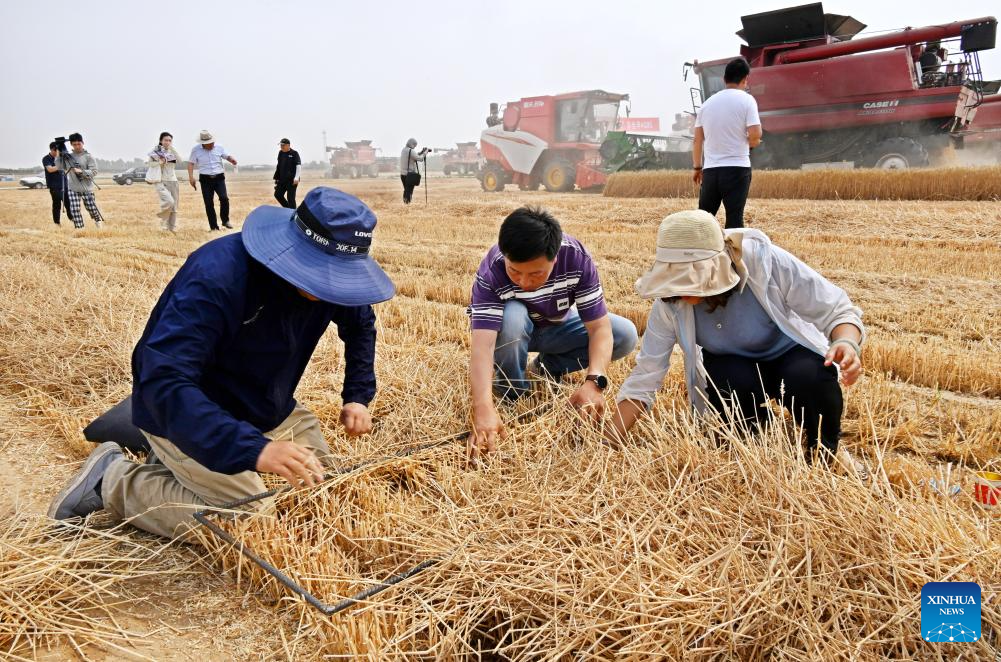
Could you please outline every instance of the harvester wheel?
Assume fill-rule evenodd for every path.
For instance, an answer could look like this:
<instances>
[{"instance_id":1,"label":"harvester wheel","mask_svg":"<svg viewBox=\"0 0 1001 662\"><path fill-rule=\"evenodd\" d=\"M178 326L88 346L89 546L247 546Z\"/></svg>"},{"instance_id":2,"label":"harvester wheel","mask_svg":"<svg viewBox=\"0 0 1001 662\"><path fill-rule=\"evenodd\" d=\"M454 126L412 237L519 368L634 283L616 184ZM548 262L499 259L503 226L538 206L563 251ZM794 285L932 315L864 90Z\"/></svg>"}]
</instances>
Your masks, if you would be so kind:
<instances>
[{"instance_id":1,"label":"harvester wheel","mask_svg":"<svg viewBox=\"0 0 1001 662\"><path fill-rule=\"evenodd\" d=\"M497 165L487 165L483 171L481 181L481 186L484 191L491 192L500 192L504 190L505 184L505 176L502 170Z\"/></svg>"},{"instance_id":2,"label":"harvester wheel","mask_svg":"<svg viewBox=\"0 0 1001 662\"><path fill-rule=\"evenodd\" d=\"M928 166L930 161L928 153L924 146L910 138L897 137L885 140L877 144L870 153L867 165L871 167L883 169L903 169Z\"/></svg>"},{"instance_id":3,"label":"harvester wheel","mask_svg":"<svg viewBox=\"0 0 1001 662\"><path fill-rule=\"evenodd\" d=\"M368 166L368 176L371 178L377 178L379 174L379 169L378 164L373 163Z\"/></svg>"},{"instance_id":4,"label":"harvester wheel","mask_svg":"<svg viewBox=\"0 0 1001 662\"><path fill-rule=\"evenodd\" d=\"M460 164L457 168L457 174L460 176L466 176L467 172L467 170L465 164Z\"/></svg>"},{"instance_id":5,"label":"harvester wheel","mask_svg":"<svg viewBox=\"0 0 1001 662\"><path fill-rule=\"evenodd\" d=\"M573 190L575 183L576 174L574 169L567 161L560 159L554 159L546 164L542 173L542 182L548 192L564 192Z\"/></svg>"},{"instance_id":6,"label":"harvester wheel","mask_svg":"<svg viewBox=\"0 0 1001 662\"><path fill-rule=\"evenodd\" d=\"M339 179L341 175L340 174L339 169L335 167L331 169L330 174L330 178L335 179Z\"/></svg>"},{"instance_id":7,"label":"harvester wheel","mask_svg":"<svg viewBox=\"0 0 1001 662\"><path fill-rule=\"evenodd\" d=\"M452 173L452 169L450 165L446 165L443 169L443 174L447 177L451 177Z\"/></svg>"},{"instance_id":8,"label":"harvester wheel","mask_svg":"<svg viewBox=\"0 0 1001 662\"><path fill-rule=\"evenodd\" d=\"M355 179L359 178L360 174L359 170L357 166L352 165L349 169L349 176L351 179Z\"/></svg>"}]
</instances>

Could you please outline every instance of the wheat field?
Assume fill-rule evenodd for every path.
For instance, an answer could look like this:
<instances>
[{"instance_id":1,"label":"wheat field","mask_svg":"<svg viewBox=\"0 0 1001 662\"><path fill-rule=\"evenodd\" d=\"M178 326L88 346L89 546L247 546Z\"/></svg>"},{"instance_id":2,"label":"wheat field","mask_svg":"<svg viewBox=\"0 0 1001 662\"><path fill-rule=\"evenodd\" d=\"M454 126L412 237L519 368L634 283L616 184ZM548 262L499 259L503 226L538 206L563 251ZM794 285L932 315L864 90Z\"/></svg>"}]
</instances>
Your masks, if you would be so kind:
<instances>
[{"instance_id":1,"label":"wheat field","mask_svg":"<svg viewBox=\"0 0 1001 662\"><path fill-rule=\"evenodd\" d=\"M779 415L765 434L699 426L687 415L679 355L653 412L624 450L609 449L563 405L570 386L553 386L501 414L512 420L524 414L488 466L468 467L460 443L369 464L313 489L283 494L272 515L219 523L327 602L334 602L425 560L438 562L423 573L339 615L322 617L228 547L203 535L205 548L170 546L95 516L88 529L50 530L38 514L91 448L79 430L130 391L129 356L157 296L189 252L210 238L197 193L183 191L180 233L159 233L149 186L113 187L97 194L107 221L104 231L52 227L45 191L0 190L0 458L5 526L0 532L0 652L31 659L53 654L167 659L225 647L220 659L320 659L325 656L438 659L733 659L846 660L992 658L1001 647L1001 520L971 502L972 471L1001 468L1001 206L998 202L830 200L769 199L753 190L744 219L848 291L864 312L870 335L863 357L866 376L846 393L845 446L870 473L807 466L796 451L789 423ZM296 396L319 416L334 454L347 466L466 430L468 325L464 312L473 274L505 215L524 202L546 205L597 259L610 309L643 327L648 307L631 289L652 255L657 226L666 214L696 205L692 198L627 198L536 192L485 194L474 181L431 180L430 203L400 204L398 181L342 182L379 214L373 253L399 287L396 298L377 307L379 336L374 434L350 441L337 426L343 360L336 334L323 338ZM920 637L920 590L926 581L978 581L984 589L983 639L975 644L927 644ZM145 613L143 602L163 600L177 573L208 583L219 601L189 608L214 628L206 639L185 639L188 623L162 620L164 627L128 627L126 614ZM235 225L258 204L272 204L268 182L237 180L230 187ZM615 364L610 379L620 385L632 358Z\"/></svg>"},{"instance_id":2,"label":"wheat field","mask_svg":"<svg viewBox=\"0 0 1001 662\"><path fill-rule=\"evenodd\" d=\"M947 167L927 169L881 170L822 169L818 170L756 170L753 175L749 197L759 199L862 200L925 200L996 201L1001 199L1001 166ZM608 197L631 198L697 197L697 190L687 169L614 173L602 192Z\"/></svg>"}]
</instances>

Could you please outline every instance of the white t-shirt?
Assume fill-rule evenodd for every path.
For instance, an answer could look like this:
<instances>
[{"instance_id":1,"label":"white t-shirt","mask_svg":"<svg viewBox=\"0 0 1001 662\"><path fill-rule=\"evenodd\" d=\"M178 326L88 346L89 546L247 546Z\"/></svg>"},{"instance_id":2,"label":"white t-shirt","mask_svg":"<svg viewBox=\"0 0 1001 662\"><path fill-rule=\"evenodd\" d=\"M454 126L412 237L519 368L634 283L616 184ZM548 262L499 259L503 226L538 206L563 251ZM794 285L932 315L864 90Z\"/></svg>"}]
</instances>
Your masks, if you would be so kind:
<instances>
[{"instance_id":1,"label":"white t-shirt","mask_svg":"<svg viewBox=\"0 0 1001 662\"><path fill-rule=\"evenodd\" d=\"M761 124L758 113L757 103L752 95L740 89L728 88L718 92L705 101L697 114L695 126L703 128L705 136L703 153L704 159L703 167L707 169L717 167L750 167L749 147L747 139L747 127Z\"/></svg>"}]
</instances>

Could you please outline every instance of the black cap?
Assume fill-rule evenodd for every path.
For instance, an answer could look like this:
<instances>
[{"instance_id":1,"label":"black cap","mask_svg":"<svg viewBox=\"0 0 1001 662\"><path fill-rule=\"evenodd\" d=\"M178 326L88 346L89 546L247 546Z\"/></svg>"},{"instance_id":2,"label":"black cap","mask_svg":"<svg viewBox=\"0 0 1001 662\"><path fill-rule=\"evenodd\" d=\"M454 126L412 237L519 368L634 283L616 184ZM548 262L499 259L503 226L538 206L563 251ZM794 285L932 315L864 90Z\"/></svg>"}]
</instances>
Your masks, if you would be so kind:
<instances>
[{"instance_id":1,"label":"black cap","mask_svg":"<svg viewBox=\"0 0 1001 662\"><path fill-rule=\"evenodd\" d=\"M279 144L291 144L289 139L287 138L282 138Z\"/></svg>"}]
</instances>

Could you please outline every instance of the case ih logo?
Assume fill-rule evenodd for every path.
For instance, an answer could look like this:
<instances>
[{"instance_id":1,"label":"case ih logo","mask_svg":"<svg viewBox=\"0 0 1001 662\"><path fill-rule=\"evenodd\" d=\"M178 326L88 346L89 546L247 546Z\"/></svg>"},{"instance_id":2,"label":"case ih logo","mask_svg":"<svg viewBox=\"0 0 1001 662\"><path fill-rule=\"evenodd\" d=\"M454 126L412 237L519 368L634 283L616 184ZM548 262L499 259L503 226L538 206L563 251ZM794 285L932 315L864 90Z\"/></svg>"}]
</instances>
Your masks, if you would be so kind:
<instances>
[{"instance_id":1,"label":"case ih logo","mask_svg":"<svg viewBox=\"0 0 1001 662\"><path fill-rule=\"evenodd\" d=\"M524 108L537 108L544 107L546 101L540 100L533 101L528 101L524 102Z\"/></svg>"},{"instance_id":2,"label":"case ih logo","mask_svg":"<svg viewBox=\"0 0 1001 662\"><path fill-rule=\"evenodd\" d=\"M858 114L863 115L889 114L894 113L899 103L899 99L890 100L866 102L862 104L862 108Z\"/></svg>"}]
</instances>

